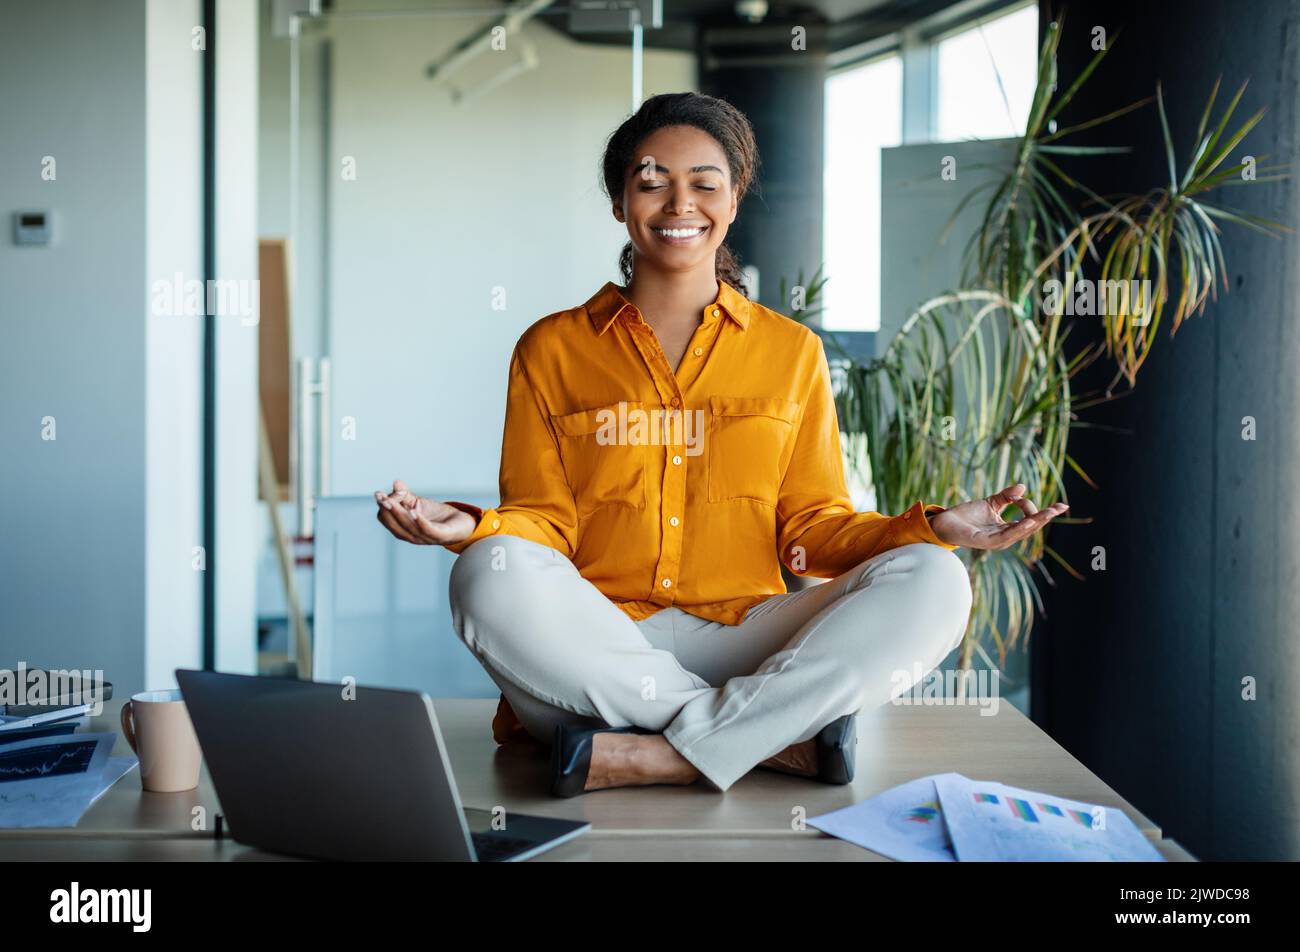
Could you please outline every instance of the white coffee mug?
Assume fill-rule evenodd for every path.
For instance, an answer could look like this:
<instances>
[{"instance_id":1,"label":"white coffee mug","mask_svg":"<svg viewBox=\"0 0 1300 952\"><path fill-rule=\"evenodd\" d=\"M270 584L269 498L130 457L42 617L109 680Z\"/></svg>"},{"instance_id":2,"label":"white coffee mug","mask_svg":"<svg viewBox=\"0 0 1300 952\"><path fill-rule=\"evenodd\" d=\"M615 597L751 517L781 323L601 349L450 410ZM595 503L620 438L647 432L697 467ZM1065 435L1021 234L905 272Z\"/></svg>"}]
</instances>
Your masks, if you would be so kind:
<instances>
[{"instance_id":1,"label":"white coffee mug","mask_svg":"<svg viewBox=\"0 0 1300 952\"><path fill-rule=\"evenodd\" d=\"M201 761L200 746L180 690L143 692L136 694L121 707L121 724L123 733L138 758L143 790L155 792L178 792L197 788Z\"/></svg>"}]
</instances>

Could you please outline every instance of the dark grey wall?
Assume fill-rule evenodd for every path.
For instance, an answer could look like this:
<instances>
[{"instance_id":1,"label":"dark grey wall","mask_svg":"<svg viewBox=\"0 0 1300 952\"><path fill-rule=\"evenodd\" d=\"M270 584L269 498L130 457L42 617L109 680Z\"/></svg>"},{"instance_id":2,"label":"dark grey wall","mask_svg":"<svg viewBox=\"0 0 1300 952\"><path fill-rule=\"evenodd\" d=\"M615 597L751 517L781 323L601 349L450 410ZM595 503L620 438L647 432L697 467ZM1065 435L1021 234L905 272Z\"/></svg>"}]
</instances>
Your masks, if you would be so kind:
<instances>
[{"instance_id":1,"label":"dark grey wall","mask_svg":"<svg viewBox=\"0 0 1300 952\"><path fill-rule=\"evenodd\" d=\"M784 276L787 288L796 282L801 267L809 279L819 266L822 258L824 105L827 68L825 51L818 50L815 30L807 50L791 51L789 26L767 23L764 28L737 33L741 36L754 35L744 48L746 55L730 63L725 57L711 66L707 53L700 69L700 91L724 99L746 113L754 128L761 159L758 187L747 196L726 240L745 265L755 265L760 271L759 301L785 314L790 306L778 298L779 283Z\"/></svg>"},{"instance_id":2,"label":"dark grey wall","mask_svg":"<svg viewBox=\"0 0 1300 952\"><path fill-rule=\"evenodd\" d=\"M1171 337L1163 319L1155 354L1141 370L1135 394L1085 415L1086 420L1131 429L1129 436L1077 428L1071 436L1071 452L1101 486L1096 492L1073 476L1067 480L1073 517L1092 517L1091 526L1054 528L1051 541L1088 579L1080 584L1057 571L1057 590L1045 593L1049 616L1036 629L1034 718L1076 756L1202 859L1300 859L1300 707L1294 687L1300 680L1296 614L1300 606L1300 515L1294 500L1300 453L1296 367L1300 360L1296 238L1276 240L1229 225L1222 235L1231 289ZM1058 58L1063 86L1086 64L1093 25L1121 35L1110 56L1062 119L1066 125L1151 94L1162 79L1180 164L1187 161L1199 116L1216 75L1222 74L1226 94L1250 77L1237 119L1266 104L1270 112L1233 159L1247 154L1295 160L1300 106L1300 1L1224 5L1220 0L1098 1L1071 8ZM1133 155L1074 163L1098 191L1142 191L1167 179L1157 115L1153 107L1077 138L1080 143L1133 145ZM1266 217L1300 224L1300 193L1292 182L1222 189L1218 200ZM1105 547L1107 571L1089 570L1093 546ZM1257 679L1258 700L1242 700L1242 678ZM1242 440L1243 417L1257 420L1257 440Z\"/></svg>"}]
</instances>

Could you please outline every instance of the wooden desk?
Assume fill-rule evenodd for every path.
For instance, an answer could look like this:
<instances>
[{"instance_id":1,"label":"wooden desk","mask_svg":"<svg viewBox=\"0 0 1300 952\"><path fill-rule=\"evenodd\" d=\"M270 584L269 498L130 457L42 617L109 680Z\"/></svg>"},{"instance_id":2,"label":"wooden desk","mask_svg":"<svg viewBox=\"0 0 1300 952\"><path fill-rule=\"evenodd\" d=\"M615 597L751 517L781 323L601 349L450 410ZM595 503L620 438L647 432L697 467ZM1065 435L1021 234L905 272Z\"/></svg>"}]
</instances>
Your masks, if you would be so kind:
<instances>
[{"instance_id":1,"label":"wooden desk","mask_svg":"<svg viewBox=\"0 0 1300 952\"><path fill-rule=\"evenodd\" d=\"M542 746L496 747L489 728L496 702L484 700L439 700L434 703L464 805L591 821L591 832L538 858L549 861L717 859L722 860L880 860L876 854L794 825L795 816L810 817L854 803L921 775L951 771L1123 810L1169 859L1192 860L1175 842L1162 840L1159 827L1116 793L1009 704L1001 704L996 715L983 717L976 706L889 706L859 715L857 775L854 784L838 788L766 770L754 770L724 794L702 785L605 790L563 801L545 793L549 756ZM230 841L213 842L212 828L220 806L204 766L197 789L179 794L142 793L138 771L127 775L87 812L76 829L0 830L0 860L44 859L128 859L247 860L273 858ZM117 731L119 701L111 701L91 729ZM206 808L208 829L196 831L191 826L195 806ZM120 735L113 754L130 753Z\"/></svg>"},{"instance_id":2,"label":"wooden desk","mask_svg":"<svg viewBox=\"0 0 1300 952\"><path fill-rule=\"evenodd\" d=\"M797 837L757 838L722 836L645 836L632 843L627 838L593 832L538 856L534 862L679 862L702 861L718 862L801 861L888 862L887 858L836 839L812 833ZM261 851L228 840L216 841L210 837L152 838L83 837L66 835L17 838L0 836L0 862L40 861L71 862L133 861L148 862L297 862L297 858ZM1195 862L1194 858L1173 840L1157 840L1153 844L1171 862Z\"/></svg>"},{"instance_id":3,"label":"wooden desk","mask_svg":"<svg viewBox=\"0 0 1300 952\"><path fill-rule=\"evenodd\" d=\"M803 808L806 818L845 807L920 776L950 771L1123 810L1150 839L1161 838L1160 828L1100 780L1011 705L1002 703L996 716L981 717L977 708L948 706L887 707L858 716L858 763L854 783L847 786L830 786L767 770L754 770L723 794L699 784L688 787L628 788L601 791L567 800L556 800L545 793L549 761L543 747L499 748L490 739L491 705L481 701L449 700L434 704L464 804L488 808L500 804L513 811L591 821L594 830L649 829L740 834L790 832L794 809Z\"/></svg>"}]
</instances>

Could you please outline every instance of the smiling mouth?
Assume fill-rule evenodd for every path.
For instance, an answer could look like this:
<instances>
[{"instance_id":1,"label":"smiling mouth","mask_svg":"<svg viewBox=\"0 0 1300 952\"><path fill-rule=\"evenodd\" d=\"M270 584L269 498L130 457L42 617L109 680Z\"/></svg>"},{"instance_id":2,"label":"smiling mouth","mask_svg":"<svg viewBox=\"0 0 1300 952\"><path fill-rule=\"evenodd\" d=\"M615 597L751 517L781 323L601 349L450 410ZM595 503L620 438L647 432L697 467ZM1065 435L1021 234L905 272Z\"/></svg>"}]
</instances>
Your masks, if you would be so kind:
<instances>
[{"instance_id":1,"label":"smiling mouth","mask_svg":"<svg viewBox=\"0 0 1300 952\"><path fill-rule=\"evenodd\" d=\"M708 226L697 226L686 228L667 228L655 227L651 229L660 240L671 245L683 245L688 244L700 238L708 230Z\"/></svg>"}]
</instances>

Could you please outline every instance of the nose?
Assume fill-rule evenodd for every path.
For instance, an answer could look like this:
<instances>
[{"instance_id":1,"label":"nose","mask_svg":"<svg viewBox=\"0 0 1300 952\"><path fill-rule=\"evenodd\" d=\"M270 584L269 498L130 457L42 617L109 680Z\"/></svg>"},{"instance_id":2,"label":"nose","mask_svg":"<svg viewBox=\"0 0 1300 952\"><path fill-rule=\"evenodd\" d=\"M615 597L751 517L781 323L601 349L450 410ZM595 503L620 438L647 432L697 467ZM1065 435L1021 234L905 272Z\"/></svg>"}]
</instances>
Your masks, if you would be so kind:
<instances>
[{"instance_id":1,"label":"nose","mask_svg":"<svg viewBox=\"0 0 1300 952\"><path fill-rule=\"evenodd\" d=\"M671 215L682 215L688 213L693 207L688 183L683 183L669 188L665 213Z\"/></svg>"}]
</instances>

